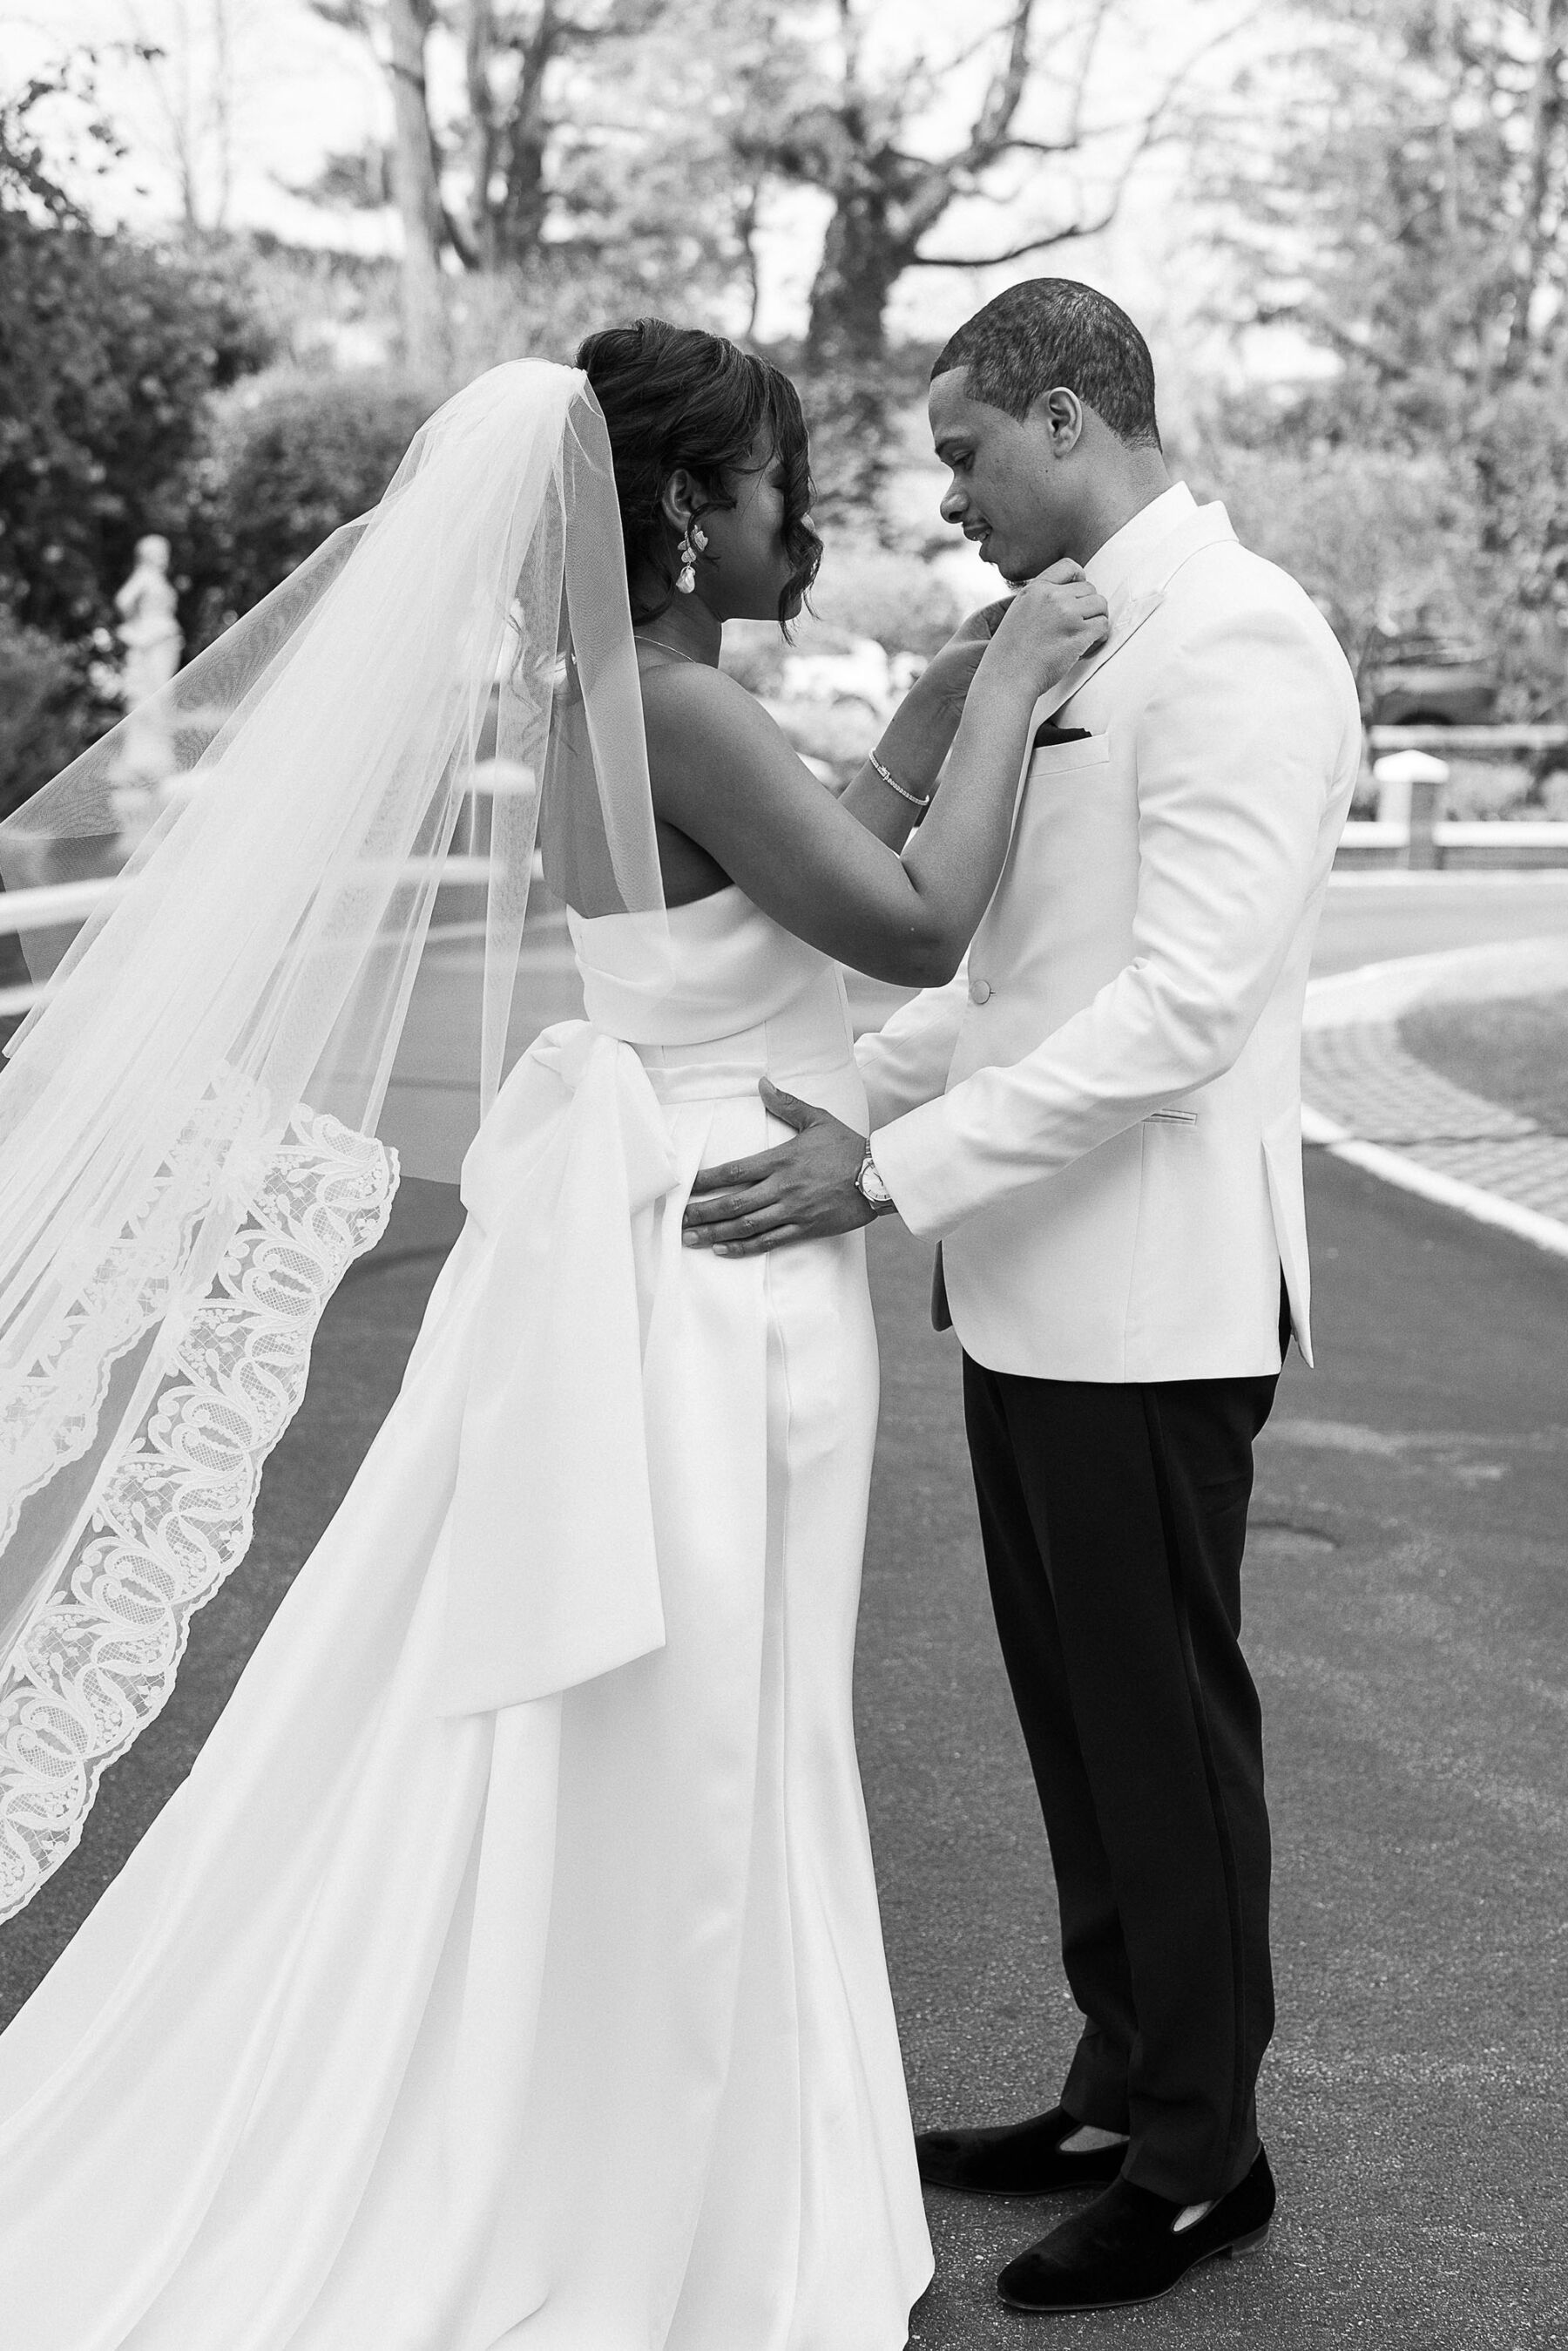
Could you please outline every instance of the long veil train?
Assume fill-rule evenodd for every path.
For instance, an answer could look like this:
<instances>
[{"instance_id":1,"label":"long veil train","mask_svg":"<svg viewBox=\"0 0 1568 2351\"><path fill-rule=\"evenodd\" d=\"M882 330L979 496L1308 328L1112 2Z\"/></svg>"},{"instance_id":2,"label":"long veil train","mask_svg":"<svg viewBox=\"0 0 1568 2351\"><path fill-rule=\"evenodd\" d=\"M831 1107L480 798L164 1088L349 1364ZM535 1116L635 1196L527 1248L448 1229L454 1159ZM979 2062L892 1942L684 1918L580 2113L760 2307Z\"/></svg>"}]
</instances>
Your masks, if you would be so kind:
<instances>
[{"instance_id":1,"label":"long veil train","mask_svg":"<svg viewBox=\"0 0 1568 2351\"><path fill-rule=\"evenodd\" d=\"M345 1266L383 1231L399 1167L450 1177L501 1080L519 1007L519 953L536 849L554 893L585 915L620 914L654 974L664 945L663 909L612 467L602 414L577 371L526 361L496 368L454 397L423 427L377 509L341 531L141 711L177 752L182 788L57 967L44 933L32 941L44 998L11 1045L0 1102L0 1919L21 1907L75 1846L102 1773L161 1708L176 1675L190 1615L244 1556L262 1465L301 1399L315 1325ZM477 940L443 970L443 1131L408 1127L397 1054L411 1003L435 970L426 942L499 669L498 754L519 788L493 799L479 834ZM109 734L0 828L0 866L8 885L79 873L110 831L125 730Z\"/></svg>"}]
</instances>

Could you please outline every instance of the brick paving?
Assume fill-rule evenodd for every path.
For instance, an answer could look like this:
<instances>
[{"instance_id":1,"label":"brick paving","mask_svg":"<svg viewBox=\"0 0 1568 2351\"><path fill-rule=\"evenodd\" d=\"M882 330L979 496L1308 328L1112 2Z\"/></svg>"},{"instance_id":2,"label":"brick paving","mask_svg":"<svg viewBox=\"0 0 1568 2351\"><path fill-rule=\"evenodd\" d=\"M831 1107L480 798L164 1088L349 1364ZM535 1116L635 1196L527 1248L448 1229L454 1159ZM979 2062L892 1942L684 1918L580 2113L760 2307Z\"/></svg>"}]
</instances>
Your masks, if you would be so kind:
<instances>
[{"instance_id":1,"label":"brick paving","mask_svg":"<svg viewBox=\"0 0 1568 2351\"><path fill-rule=\"evenodd\" d=\"M1310 1027L1303 1039L1303 1094L1307 1105L1345 1131L1345 1138L1383 1146L1438 1175L1469 1185L1568 1225L1568 1138L1456 1085L1417 1059L1403 1044L1394 1019L1371 1019Z\"/></svg>"}]
</instances>

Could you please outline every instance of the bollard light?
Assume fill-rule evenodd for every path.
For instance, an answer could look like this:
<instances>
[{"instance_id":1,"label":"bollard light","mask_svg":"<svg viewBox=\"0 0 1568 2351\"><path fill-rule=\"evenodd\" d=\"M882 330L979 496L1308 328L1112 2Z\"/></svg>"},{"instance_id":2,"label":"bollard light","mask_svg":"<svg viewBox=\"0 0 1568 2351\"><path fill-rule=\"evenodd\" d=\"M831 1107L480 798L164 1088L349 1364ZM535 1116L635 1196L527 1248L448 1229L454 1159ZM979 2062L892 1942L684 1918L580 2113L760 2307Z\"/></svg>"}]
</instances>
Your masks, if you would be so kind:
<instances>
[{"instance_id":1,"label":"bollard light","mask_svg":"<svg viewBox=\"0 0 1568 2351\"><path fill-rule=\"evenodd\" d=\"M1387 753L1375 762L1372 772L1378 788L1378 820L1405 823L1407 829L1406 863L1415 870L1432 870L1440 862L1435 836L1442 789L1449 777L1449 764L1428 752L1411 748Z\"/></svg>"}]
</instances>

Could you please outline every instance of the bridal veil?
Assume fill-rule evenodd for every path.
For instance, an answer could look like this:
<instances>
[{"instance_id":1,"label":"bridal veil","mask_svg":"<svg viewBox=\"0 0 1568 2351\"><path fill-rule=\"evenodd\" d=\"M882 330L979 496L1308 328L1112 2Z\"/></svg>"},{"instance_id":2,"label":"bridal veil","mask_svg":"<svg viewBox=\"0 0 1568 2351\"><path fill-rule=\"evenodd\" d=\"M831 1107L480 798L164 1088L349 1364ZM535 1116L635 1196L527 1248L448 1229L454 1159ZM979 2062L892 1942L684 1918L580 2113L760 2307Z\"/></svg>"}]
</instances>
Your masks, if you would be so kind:
<instances>
[{"instance_id":1,"label":"bridal veil","mask_svg":"<svg viewBox=\"0 0 1568 2351\"><path fill-rule=\"evenodd\" d=\"M495 368L446 403L420 432L378 508L341 530L136 716L161 731L180 768L162 814L62 957L30 933L43 997L11 1046L0 1098L0 1919L20 1907L75 1846L102 1773L161 1708L174 1680L191 1614L245 1555L262 1464L301 1400L316 1323L343 1269L383 1231L399 1166L450 1179L528 1025L524 933L532 874L582 915L624 914L627 946L657 987L665 925L613 471L604 419L580 372L530 360ZM8 887L78 876L102 859L127 746L117 727L0 828L0 870ZM411 1088L399 1053L421 994L441 1067ZM496 759L476 774L480 737L499 677Z\"/></svg>"}]
</instances>

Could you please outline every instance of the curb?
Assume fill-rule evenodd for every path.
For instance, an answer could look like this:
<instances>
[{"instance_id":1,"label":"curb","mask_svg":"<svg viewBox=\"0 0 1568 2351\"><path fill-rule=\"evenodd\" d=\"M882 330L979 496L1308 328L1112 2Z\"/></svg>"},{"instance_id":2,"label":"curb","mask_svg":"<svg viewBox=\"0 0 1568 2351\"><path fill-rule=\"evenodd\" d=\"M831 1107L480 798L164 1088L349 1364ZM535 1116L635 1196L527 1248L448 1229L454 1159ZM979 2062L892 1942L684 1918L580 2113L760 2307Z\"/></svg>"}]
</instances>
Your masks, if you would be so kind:
<instances>
[{"instance_id":1,"label":"curb","mask_svg":"<svg viewBox=\"0 0 1568 2351\"><path fill-rule=\"evenodd\" d=\"M1507 1199L1502 1195L1449 1177L1386 1146L1359 1142L1303 1103L1302 1113L1302 1142L1323 1148L1330 1155L1396 1186L1510 1233L1549 1253L1568 1259L1568 1224Z\"/></svg>"},{"instance_id":2,"label":"curb","mask_svg":"<svg viewBox=\"0 0 1568 2351\"><path fill-rule=\"evenodd\" d=\"M1397 1019L1417 1004L1442 1001L1472 1003L1511 997L1568 991L1568 933L1503 942L1494 942L1376 962L1313 980L1308 985L1303 1020L1305 1029Z\"/></svg>"},{"instance_id":3,"label":"curb","mask_svg":"<svg viewBox=\"0 0 1568 2351\"><path fill-rule=\"evenodd\" d=\"M1568 936L1555 935L1389 960L1309 983L1303 1023L1305 1032L1390 1025L1420 1002L1473 1002L1568 989ZM1568 1259L1568 1222L1492 1190L1427 1166L1409 1151L1357 1139L1349 1130L1303 1102L1302 1111L1302 1141L1397 1187L1510 1234L1551 1255Z\"/></svg>"}]
</instances>

